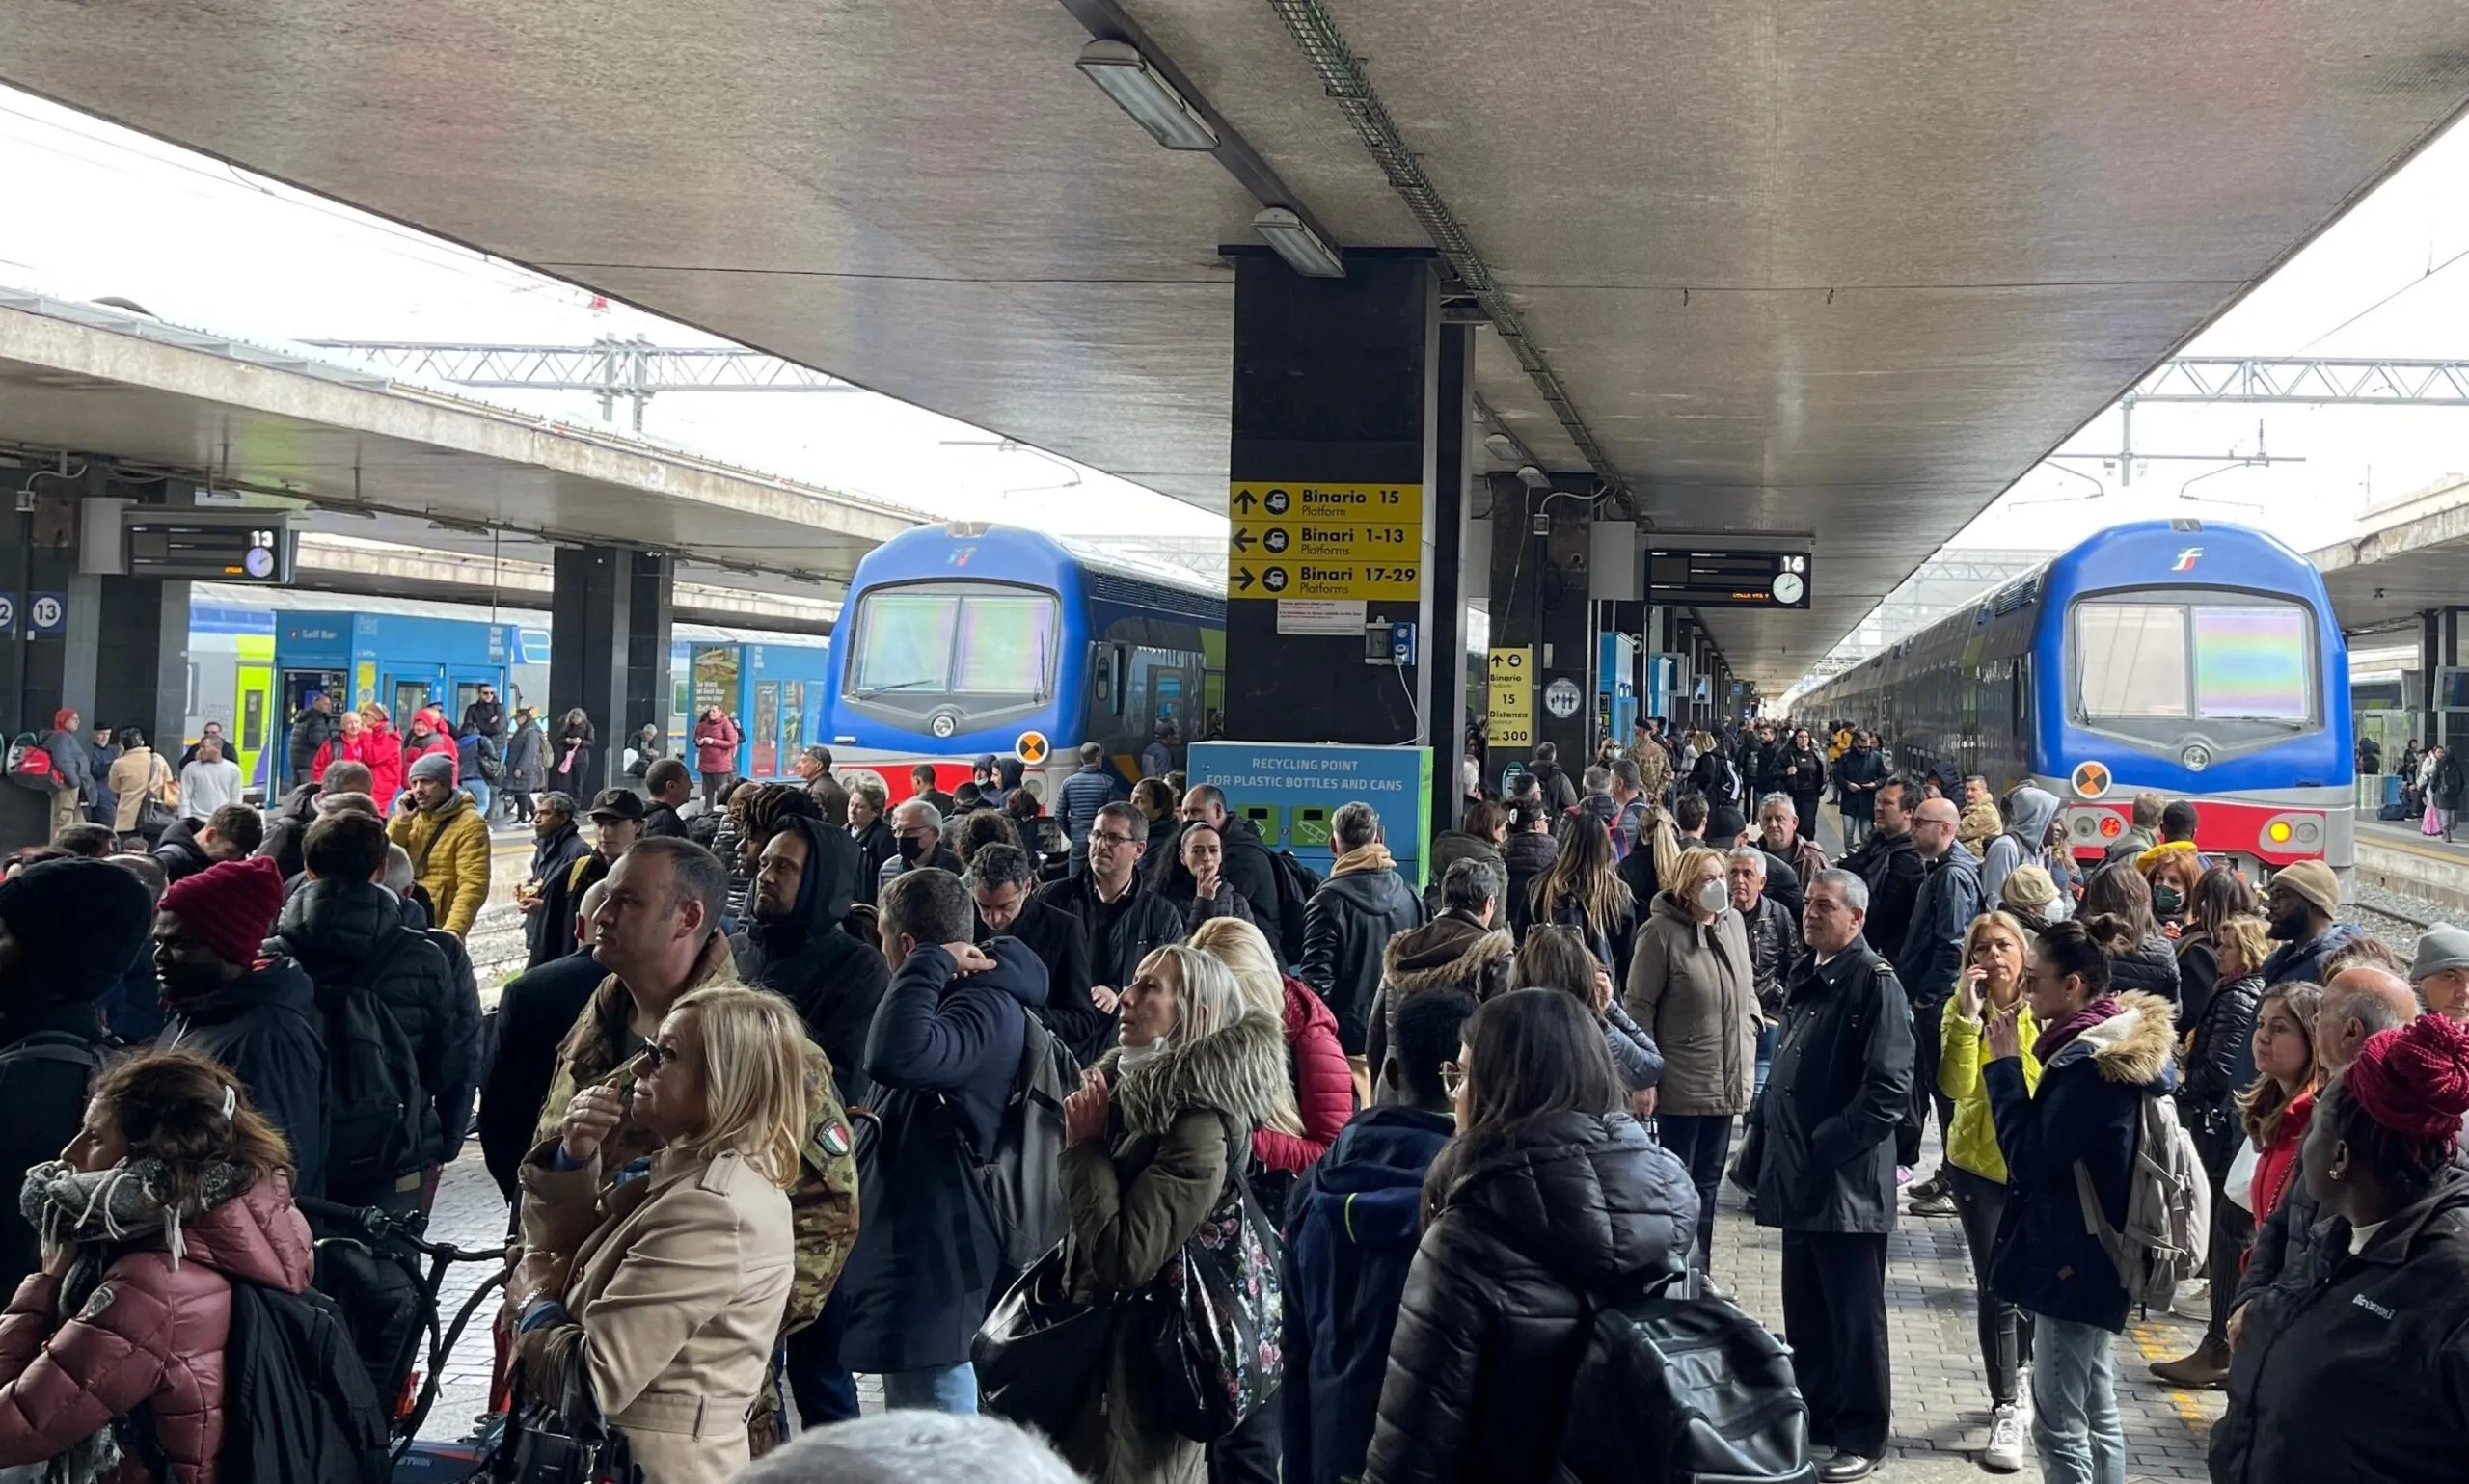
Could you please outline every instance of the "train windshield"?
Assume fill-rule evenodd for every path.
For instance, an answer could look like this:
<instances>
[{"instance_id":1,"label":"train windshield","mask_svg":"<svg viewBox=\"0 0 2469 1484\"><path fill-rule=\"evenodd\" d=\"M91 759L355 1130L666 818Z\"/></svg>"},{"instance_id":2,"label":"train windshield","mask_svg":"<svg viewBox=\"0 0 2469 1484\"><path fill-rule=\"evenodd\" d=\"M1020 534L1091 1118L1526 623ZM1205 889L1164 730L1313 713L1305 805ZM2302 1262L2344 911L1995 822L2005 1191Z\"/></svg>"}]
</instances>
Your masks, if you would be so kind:
<instances>
[{"instance_id":1,"label":"train windshield","mask_svg":"<svg viewBox=\"0 0 2469 1484\"><path fill-rule=\"evenodd\" d=\"M2222 742L2258 741L2310 729L2319 723L2314 626L2310 612L2299 604L2237 593L2132 593L2085 601L2075 608L2075 687L2079 716L2103 730L2157 742L2173 742L2196 722Z\"/></svg>"},{"instance_id":2,"label":"train windshield","mask_svg":"<svg viewBox=\"0 0 2469 1484\"><path fill-rule=\"evenodd\" d=\"M1051 593L990 583L935 583L878 588L863 595L855 607L854 645L847 692L861 698L893 692L911 695L1043 696L1051 692L1058 604Z\"/></svg>"}]
</instances>

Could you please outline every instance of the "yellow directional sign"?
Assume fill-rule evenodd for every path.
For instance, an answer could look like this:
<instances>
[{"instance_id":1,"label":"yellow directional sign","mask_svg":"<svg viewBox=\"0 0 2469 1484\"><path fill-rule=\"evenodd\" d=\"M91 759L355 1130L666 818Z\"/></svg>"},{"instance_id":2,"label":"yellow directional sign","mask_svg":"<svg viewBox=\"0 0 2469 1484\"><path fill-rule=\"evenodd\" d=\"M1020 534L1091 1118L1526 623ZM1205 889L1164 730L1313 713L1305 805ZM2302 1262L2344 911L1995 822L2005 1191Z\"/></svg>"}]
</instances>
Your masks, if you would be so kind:
<instances>
[{"instance_id":1,"label":"yellow directional sign","mask_svg":"<svg viewBox=\"0 0 2469 1484\"><path fill-rule=\"evenodd\" d=\"M1241 521L1234 523L1229 542L1231 559L1263 559L1286 556L1387 560L1417 555L1422 540L1421 526L1409 525L1341 526L1295 522Z\"/></svg>"},{"instance_id":2,"label":"yellow directional sign","mask_svg":"<svg viewBox=\"0 0 2469 1484\"><path fill-rule=\"evenodd\" d=\"M1417 559L1395 562L1324 561L1301 557L1285 560L1236 557L1230 562L1228 596L1236 599L1335 599L1411 600L1421 597L1421 564Z\"/></svg>"},{"instance_id":3,"label":"yellow directional sign","mask_svg":"<svg viewBox=\"0 0 2469 1484\"><path fill-rule=\"evenodd\" d=\"M1421 484L1343 483L1254 481L1230 484L1229 515L1234 522L1286 522L1315 526L1376 526L1403 524L1421 529L1424 513L1424 492Z\"/></svg>"},{"instance_id":4,"label":"yellow directional sign","mask_svg":"<svg viewBox=\"0 0 2469 1484\"><path fill-rule=\"evenodd\" d=\"M1533 650L1530 647L1490 648L1487 655L1487 702L1488 741L1495 745L1529 747L1533 743Z\"/></svg>"}]
</instances>

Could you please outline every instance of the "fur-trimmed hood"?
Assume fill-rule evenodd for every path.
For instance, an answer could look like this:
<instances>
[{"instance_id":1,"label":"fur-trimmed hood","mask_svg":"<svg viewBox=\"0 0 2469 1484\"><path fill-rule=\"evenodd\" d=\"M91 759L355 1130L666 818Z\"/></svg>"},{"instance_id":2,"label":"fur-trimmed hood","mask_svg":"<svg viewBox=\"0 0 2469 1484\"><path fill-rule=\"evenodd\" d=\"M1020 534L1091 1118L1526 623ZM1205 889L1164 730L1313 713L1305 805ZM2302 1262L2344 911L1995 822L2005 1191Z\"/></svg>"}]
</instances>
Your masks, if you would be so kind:
<instances>
[{"instance_id":1,"label":"fur-trimmed hood","mask_svg":"<svg viewBox=\"0 0 2469 1484\"><path fill-rule=\"evenodd\" d=\"M2177 1081L2173 1007L2157 996L2137 992L2119 994L2120 1012L2087 1029L2053 1055L2047 1068L2051 1071L2076 1061L2090 1058L2103 1081L2139 1087L2165 1093L2173 1090Z\"/></svg>"},{"instance_id":2,"label":"fur-trimmed hood","mask_svg":"<svg viewBox=\"0 0 2469 1484\"><path fill-rule=\"evenodd\" d=\"M1516 954L1515 938L1506 929L1488 929L1453 911L1443 915L1426 926L1392 936L1383 951L1383 976L1394 997L1434 988L1472 988L1482 981L1488 967Z\"/></svg>"},{"instance_id":3,"label":"fur-trimmed hood","mask_svg":"<svg viewBox=\"0 0 2469 1484\"><path fill-rule=\"evenodd\" d=\"M1265 1126L1281 1103L1292 1106L1283 1025L1274 1017L1253 1012L1225 1031L1171 1044L1157 1056L1127 1069L1120 1066L1121 1048L1109 1051L1100 1064L1114 1073L1113 1098L1123 1115L1125 1129L1133 1134L1164 1133L1181 1111L1196 1108L1217 1111L1256 1127Z\"/></svg>"}]
</instances>

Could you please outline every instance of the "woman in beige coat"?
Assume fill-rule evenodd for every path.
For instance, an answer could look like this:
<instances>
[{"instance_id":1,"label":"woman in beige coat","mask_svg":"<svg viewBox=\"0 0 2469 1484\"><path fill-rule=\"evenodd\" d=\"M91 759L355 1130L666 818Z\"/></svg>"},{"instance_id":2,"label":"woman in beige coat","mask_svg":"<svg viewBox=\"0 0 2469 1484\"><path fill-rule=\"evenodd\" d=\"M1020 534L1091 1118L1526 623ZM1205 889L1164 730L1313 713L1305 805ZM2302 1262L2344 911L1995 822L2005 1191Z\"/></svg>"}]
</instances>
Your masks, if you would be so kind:
<instances>
[{"instance_id":1,"label":"woman in beige coat","mask_svg":"<svg viewBox=\"0 0 2469 1484\"><path fill-rule=\"evenodd\" d=\"M1665 1059L1657 1105L1658 1139L1688 1167L1699 1197L1697 1243L1690 1263L1702 1275L1710 1249L1718 1191L1734 1120L1751 1105L1755 1058L1755 1000L1752 959L1742 916L1730 904L1723 853L1703 847L1683 853L1669 888L1658 894L1637 936L1624 1000L1633 1018L1651 1035Z\"/></svg>"},{"instance_id":2,"label":"woman in beige coat","mask_svg":"<svg viewBox=\"0 0 2469 1484\"><path fill-rule=\"evenodd\" d=\"M804 1034L793 1009L778 996L736 985L693 990L674 1006L651 1045L628 1066L638 1074L629 1107L606 1082L582 1090L569 1106L558 1141L541 1146L521 1168L524 1255L508 1286L515 1352L529 1395L550 1399L586 1396L628 1445L646 1484L722 1484L749 1460L747 1418L760 1393L793 1279L793 1231L786 1183L794 1179L806 1124ZM660 1143L643 1172L602 1170L601 1150L627 1118Z\"/></svg>"},{"instance_id":3,"label":"woman in beige coat","mask_svg":"<svg viewBox=\"0 0 2469 1484\"><path fill-rule=\"evenodd\" d=\"M1207 953L1178 945L1153 951L1122 996L1119 1050L1109 1051L1067 1103L1061 1174L1071 1220L1068 1280L1077 1293L1092 1297L1133 1294L1147 1287L1208 1218L1228 1186L1230 1151L1247 1150L1251 1129L1292 1115L1287 1051L1279 1019L1250 1009L1229 968ZM1146 1401L1155 1384L1153 1365L1125 1325L1118 1325L1114 1353L1058 1448L1074 1469L1102 1484L1196 1484L1207 1474L1204 1445L1176 1434Z\"/></svg>"},{"instance_id":4,"label":"woman in beige coat","mask_svg":"<svg viewBox=\"0 0 2469 1484\"><path fill-rule=\"evenodd\" d=\"M143 734L133 727L122 730L117 740L122 751L107 770L106 783L117 798L116 832L122 837L136 834L141 807L149 794L167 805L177 803L177 787L168 764L147 744Z\"/></svg>"}]
</instances>

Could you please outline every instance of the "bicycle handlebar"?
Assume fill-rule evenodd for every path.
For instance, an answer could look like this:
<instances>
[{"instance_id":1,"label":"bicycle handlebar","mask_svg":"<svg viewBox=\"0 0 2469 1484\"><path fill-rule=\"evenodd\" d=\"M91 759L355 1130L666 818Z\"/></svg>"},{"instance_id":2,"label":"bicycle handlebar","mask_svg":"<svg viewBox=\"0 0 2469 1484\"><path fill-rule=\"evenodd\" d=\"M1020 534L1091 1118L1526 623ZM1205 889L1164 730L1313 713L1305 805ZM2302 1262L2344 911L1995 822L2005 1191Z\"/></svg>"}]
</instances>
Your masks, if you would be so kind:
<instances>
[{"instance_id":1,"label":"bicycle handlebar","mask_svg":"<svg viewBox=\"0 0 2469 1484\"><path fill-rule=\"evenodd\" d=\"M502 1262L508 1250L504 1245L494 1249L468 1249L449 1243L434 1241L426 1236L427 1213L417 1211L395 1213L372 1206L354 1206L314 1198L297 1197L294 1203L305 1215L319 1218L338 1230L358 1234L370 1240L393 1239L423 1255L452 1262Z\"/></svg>"}]
</instances>

